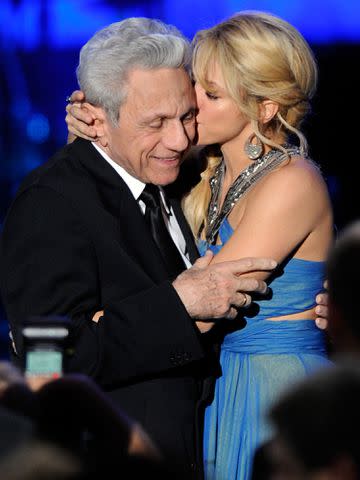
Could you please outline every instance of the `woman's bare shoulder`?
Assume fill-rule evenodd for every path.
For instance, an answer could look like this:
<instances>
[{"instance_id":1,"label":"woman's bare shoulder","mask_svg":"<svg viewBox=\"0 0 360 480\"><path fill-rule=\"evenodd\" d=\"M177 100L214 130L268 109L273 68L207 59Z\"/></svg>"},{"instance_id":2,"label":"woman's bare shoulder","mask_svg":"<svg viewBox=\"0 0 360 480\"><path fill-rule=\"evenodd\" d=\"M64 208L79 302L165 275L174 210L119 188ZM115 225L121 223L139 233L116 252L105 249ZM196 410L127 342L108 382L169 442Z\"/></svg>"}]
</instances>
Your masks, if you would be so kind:
<instances>
[{"instance_id":1,"label":"woman's bare shoulder","mask_svg":"<svg viewBox=\"0 0 360 480\"><path fill-rule=\"evenodd\" d=\"M261 183L259 190L265 195L281 195L288 194L292 196L300 195L301 196L310 194L321 195L327 194L327 186L319 166L310 159L299 156L293 156L289 162L282 165L265 177Z\"/></svg>"}]
</instances>

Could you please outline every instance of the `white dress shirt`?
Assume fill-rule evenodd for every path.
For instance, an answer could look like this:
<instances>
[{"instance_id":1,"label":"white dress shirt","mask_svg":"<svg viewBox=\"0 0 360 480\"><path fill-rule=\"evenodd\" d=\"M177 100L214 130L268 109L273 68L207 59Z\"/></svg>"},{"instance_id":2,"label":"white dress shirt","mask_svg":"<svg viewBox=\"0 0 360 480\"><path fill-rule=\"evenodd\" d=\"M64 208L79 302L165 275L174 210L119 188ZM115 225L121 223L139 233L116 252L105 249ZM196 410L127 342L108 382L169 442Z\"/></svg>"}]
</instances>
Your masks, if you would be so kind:
<instances>
[{"instance_id":1,"label":"white dress shirt","mask_svg":"<svg viewBox=\"0 0 360 480\"><path fill-rule=\"evenodd\" d=\"M176 218L172 208L167 201L163 189L159 186L161 197L163 214L165 223L173 240L183 259L187 268L191 267L191 263L189 259L185 239ZM139 199L140 196L144 189L146 184L131 175L122 167L111 159L95 142L90 142L102 156L114 169L121 177L127 185L135 199L137 201L142 212L144 215L146 206L143 201Z\"/></svg>"}]
</instances>

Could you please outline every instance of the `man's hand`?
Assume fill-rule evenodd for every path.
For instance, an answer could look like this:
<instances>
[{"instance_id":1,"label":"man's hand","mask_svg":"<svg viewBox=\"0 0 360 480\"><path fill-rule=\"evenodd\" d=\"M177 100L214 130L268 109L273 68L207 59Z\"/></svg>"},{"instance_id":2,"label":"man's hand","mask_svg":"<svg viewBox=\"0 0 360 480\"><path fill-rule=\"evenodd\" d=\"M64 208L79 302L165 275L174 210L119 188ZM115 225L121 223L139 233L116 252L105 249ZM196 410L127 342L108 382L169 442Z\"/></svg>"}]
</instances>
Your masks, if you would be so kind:
<instances>
[{"instance_id":1,"label":"man's hand","mask_svg":"<svg viewBox=\"0 0 360 480\"><path fill-rule=\"evenodd\" d=\"M265 282L252 278L242 278L241 274L257 271L271 271L278 265L273 259L257 258L247 258L229 262L225 262L209 265L214 255L208 251L205 256L197 260L193 266L179 275L174 281L173 285L190 316L196 320L226 318L232 319L236 317L238 308L251 304L251 298L248 293L253 292L264 293L268 290Z\"/></svg>"},{"instance_id":2,"label":"man's hand","mask_svg":"<svg viewBox=\"0 0 360 480\"><path fill-rule=\"evenodd\" d=\"M315 312L317 316L315 320L316 324L319 329L326 329L328 325L328 295L327 291L325 291L317 295L316 300L317 305L315 309ZM325 281L324 286L325 289L327 289L327 281Z\"/></svg>"},{"instance_id":3,"label":"man's hand","mask_svg":"<svg viewBox=\"0 0 360 480\"><path fill-rule=\"evenodd\" d=\"M67 114L65 118L68 128L69 133L68 138L68 143L70 143L78 136L86 139L92 141L96 140L96 130L92 125L95 119L92 115L82 104L85 99L84 92L77 90L72 93L70 97L70 103L66 107Z\"/></svg>"}]
</instances>

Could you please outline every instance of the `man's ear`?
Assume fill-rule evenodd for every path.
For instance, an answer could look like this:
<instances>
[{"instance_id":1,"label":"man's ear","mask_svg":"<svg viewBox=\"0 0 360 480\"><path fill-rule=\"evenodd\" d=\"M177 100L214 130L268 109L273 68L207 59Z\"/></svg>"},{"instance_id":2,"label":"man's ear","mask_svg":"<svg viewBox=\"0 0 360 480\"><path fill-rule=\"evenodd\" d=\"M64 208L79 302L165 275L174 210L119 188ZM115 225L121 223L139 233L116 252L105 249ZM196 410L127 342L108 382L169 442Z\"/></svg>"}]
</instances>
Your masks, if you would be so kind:
<instances>
[{"instance_id":1,"label":"man's ear","mask_svg":"<svg viewBox=\"0 0 360 480\"><path fill-rule=\"evenodd\" d=\"M279 107L278 103L271 100L265 100L261 102L260 107L260 119L261 123L266 124L272 120L275 116L277 113L279 109Z\"/></svg>"},{"instance_id":2,"label":"man's ear","mask_svg":"<svg viewBox=\"0 0 360 480\"><path fill-rule=\"evenodd\" d=\"M100 107L95 106L87 102L84 102L83 105L89 112L93 118L93 127L96 131L96 139L99 144L104 147L107 147L108 143L108 128L109 122L106 115L104 110Z\"/></svg>"}]
</instances>

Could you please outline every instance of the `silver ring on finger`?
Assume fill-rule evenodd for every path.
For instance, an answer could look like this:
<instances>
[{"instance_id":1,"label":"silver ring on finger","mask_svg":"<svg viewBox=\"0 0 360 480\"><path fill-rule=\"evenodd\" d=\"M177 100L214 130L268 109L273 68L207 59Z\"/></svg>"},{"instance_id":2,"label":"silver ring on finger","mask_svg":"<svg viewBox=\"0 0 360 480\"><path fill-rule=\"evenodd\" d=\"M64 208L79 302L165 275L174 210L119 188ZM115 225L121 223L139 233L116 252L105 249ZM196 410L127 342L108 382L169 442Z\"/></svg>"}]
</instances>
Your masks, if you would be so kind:
<instances>
[{"instance_id":1,"label":"silver ring on finger","mask_svg":"<svg viewBox=\"0 0 360 480\"><path fill-rule=\"evenodd\" d=\"M243 293L242 292L243 298L243 303L239 306L240 308L244 307L247 303L247 296Z\"/></svg>"},{"instance_id":2,"label":"silver ring on finger","mask_svg":"<svg viewBox=\"0 0 360 480\"><path fill-rule=\"evenodd\" d=\"M244 302L242 306L242 308L246 308L247 307L251 304L252 300L251 296L247 294L243 294L244 296Z\"/></svg>"}]
</instances>

